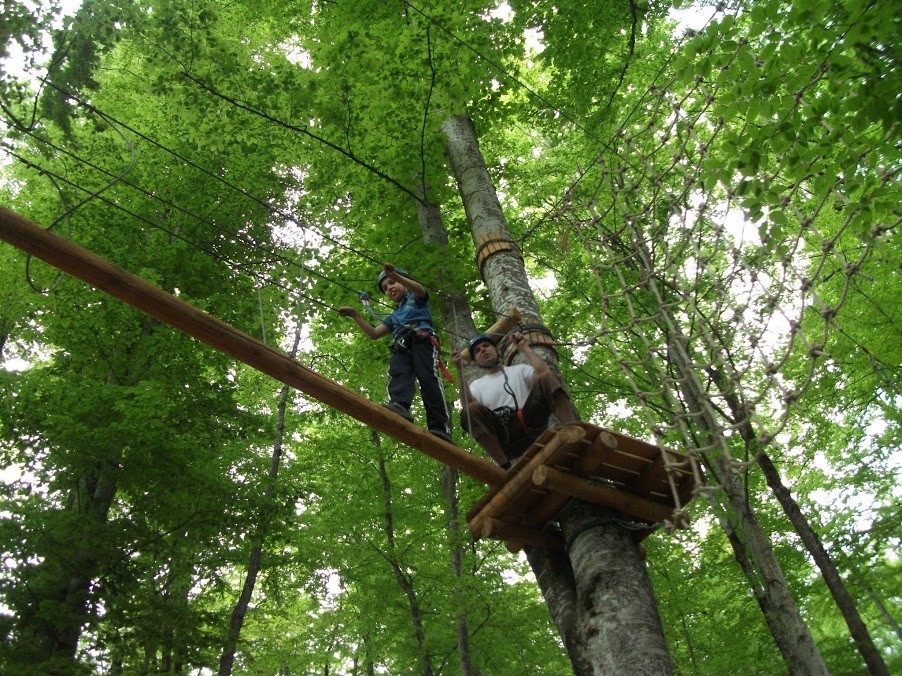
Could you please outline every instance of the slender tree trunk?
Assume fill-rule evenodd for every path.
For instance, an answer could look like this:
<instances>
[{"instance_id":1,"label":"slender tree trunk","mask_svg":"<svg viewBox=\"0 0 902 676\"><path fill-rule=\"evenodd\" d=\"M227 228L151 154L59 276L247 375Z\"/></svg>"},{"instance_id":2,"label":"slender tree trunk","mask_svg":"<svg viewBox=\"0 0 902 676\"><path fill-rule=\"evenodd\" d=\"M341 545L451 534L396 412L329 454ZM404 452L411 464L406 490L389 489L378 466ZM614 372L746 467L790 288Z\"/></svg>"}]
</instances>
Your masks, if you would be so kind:
<instances>
[{"instance_id":1,"label":"slender tree trunk","mask_svg":"<svg viewBox=\"0 0 902 676\"><path fill-rule=\"evenodd\" d=\"M7 322L3 321L0 325L0 363L2 363L4 359L5 346L8 340L9 336L9 330L7 330Z\"/></svg>"},{"instance_id":2,"label":"slender tree trunk","mask_svg":"<svg viewBox=\"0 0 902 676\"><path fill-rule=\"evenodd\" d=\"M826 666L793 597L768 539L749 504L741 482L726 456L718 451L705 454L705 461L713 470L736 518L736 531L739 539L747 550L755 568L755 575L761 577L761 586L771 601L765 607L773 613L764 612L767 622L792 674L828 674ZM704 437L703 446L718 448L720 435L714 414L696 374L689 351L687 338L681 333L676 319L664 308L659 308L667 339L670 359L676 367L680 376L678 381L687 408L697 428ZM646 251L643 260L652 260Z\"/></svg>"},{"instance_id":3,"label":"slender tree trunk","mask_svg":"<svg viewBox=\"0 0 902 676\"><path fill-rule=\"evenodd\" d=\"M882 600L869 585L863 585L868 595L875 604L887 623L888 626L892 628L898 640L902 643L902 627L896 619L888 610Z\"/></svg>"},{"instance_id":4,"label":"slender tree trunk","mask_svg":"<svg viewBox=\"0 0 902 676\"><path fill-rule=\"evenodd\" d=\"M670 294L659 280L653 257L647 247L648 236L631 220L626 218L625 223L630 230L622 229L613 239L619 248L613 254L636 273L658 303L655 320L666 341L669 360L678 373L671 381L678 390L694 436L686 439L688 446L706 450L700 454L705 464L716 477L729 505L729 515L719 517L725 526L738 561L747 575L774 639L792 674L827 674L826 666L792 596L769 541L749 504L744 490L728 457L725 437L718 428L715 408L700 381L687 339L666 300ZM638 207L634 213L644 213Z\"/></svg>"},{"instance_id":5,"label":"slender tree trunk","mask_svg":"<svg viewBox=\"0 0 902 676\"><path fill-rule=\"evenodd\" d=\"M718 520L728 539L734 554L734 558L745 576L777 647L786 662L789 663L792 657L793 649L786 632L781 629L778 611L774 608L771 597L765 588L765 583L748 557L747 548L736 526L736 515L728 510L724 511L713 496L709 496L709 500L718 516Z\"/></svg>"},{"instance_id":6,"label":"slender tree trunk","mask_svg":"<svg viewBox=\"0 0 902 676\"><path fill-rule=\"evenodd\" d=\"M876 676L889 676L888 667L876 647L866 625L860 615L855 602L845 585L832 559L789 491L783 484L778 472L769 456L763 451L757 451L754 456L769 486L779 501L791 523L818 567L848 627L857 649L866 663L869 673Z\"/></svg>"},{"instance_id":7,"label":"slender tree trunk","mask_svg":"<svg viewBox=\"0 0 902 676\"><path fill-rule=\"evenodd\" d=\"M374 431L373 436L379 451L379 473L382 481L385 510L385 527L387 543L387 557L390 563L395 579L407 598L417 644L421 660L422 671L425 676L432 676L434 672L430 655L426 647L425 634L423 623L423 613L411 578L404 571L397 557L393 524L393 510L391 494L391 485L381 447L378 443L378 436Z\"/></svg>"},{"instance_id":8,"label":"slender tree trunk","mask_svg":"<svg viewBox=\"0 0 902 676\"><path fill-rule=\"evenodd\" d=\"M458 650L461 666L461 675L466 676L473 676L476 672L472 664L469 639L468 620L465 610L466 606L462 587L463 569L462 547L460 543L457 485L458 474L456 470L446 466L443 470L443 484L448 512L448 523L449 539L451 543L451 566L455 578L454 597L458 599L457 607L461 608L456 621Z\"/></svg>"},{"instance_id":9,"label":"slender tree trunk","mask_svg":"<svg viewBox=\"0 0 902 676\"><path fill-rule=\"evenodd\" d=\"M232 673L238 640L253 593L258 575L262 565L263 547L271 516L270 501L275 490L283 451L285 423L285 414L291 390L287 384L281 389L277 411L276 430L267 481L262 496L264 506L262 511L261 520L256 532L252 534L252 545L246 574L242 590L233 609L219 665L219 676L225 676ZM291 359L296 356L301 336L301 326L298 322L290 354Z\"/></svg>"},{"instance_id":10,"label":"slender tree trunk","mask_svg":"<svg viewBox=\"0 0 902 676\"><path fill-rule=\"evenodd\" d=\"M753 454L769 487L781 505L784 512L818 567L849 629L850 634L870 673L876 676L889 676L888 667L876 647L854 601L836 567L820 538L783 482L771 458L760 445L751 423L751 419L739 396L724 376L723 372L712 367L707 372L729 406L733 422L739 426L739 430L748 448L755 449Z\"/></svg>"},{"instance_id":11,"label":"slender tree trunk","mask_svg":"<svg viewBox=\"0 0 902 676\"><path fill-rule=\"evenodd\" d=\"M91 582L97 574L99 559L97 542L107 522L107 518L117 489L119 472L111 462L103 462L100 467L81 526L81 535L77 540L75 550L73 571L77 571L69 578L64 605L69 619L56 637L49 654L45 654L46 659L55 656L70 658L74 660L83 624L86 618L88 598Z\"/></svg>"},{"instance_id":12,"label":"slender tree trunk","mask_svg":"<svg viewBox=\"0 0 902 676\"><path fill-rule=\"evenodd\" d=\"M549 567L534 571L544 590L554 590L546 602L552 614L564 613L555 618L576 674L672 673L673 669L649 579L635 544L610 518L606 510L591 505L580 505L565 512L560 521L565 533L569 533L571 570ZM455 116L446 121L442 128L447 137L446 151L453 169L477 247L486 237L509 242L511 238L496 194L482 157L471 121L466 116ZM541 324L541 317L516 245L490 256L483 262L482 271L495 311L505 315L513 308L519 309L526 323ZM536 352L556 370L556 354L537 345ZM606 604L612 604L617 608L617 613L608 613ZM531 563L539 558L535 554L529 558ZM575 588L563 589L575 582Z\"/></svg>"},{"instance_id":13,"label":"slender tree trunk","mask_svg":"<svg viewBox=\"0 0 902 676\"><path fill-rule=\"evenodd\" d=\"M375 676L375 665L371 654L370 647L371 639L369 633L363 636L364 660L364 669L366 676Z\"/></svg>"},{"instance_id":14,"label":"slender tree trunk","mask_svg":"<svg viewBox=\"0 0 902 676\"><path fill-rule=\"evenodd\" d=\"M457 607L461 608L456 619L458 652L463 676L470 676L476 673L472 663L469 638L468 618L465 609L467 605L462 586L463 572L463 549L460 537L457 486L459 473L446 465L443 469L444 495L448 509L448 530L452 571L456 581L453 593L458 600ZM443 266L439 269L438 284L442 291L441 308L444 325L451 338L452 348L460 350L465 346L467 338L476 332L470 310L460 289L449 288L446 280L450 278ZM447 247L448 239L439 207L427 201L425 188L422 194L423 201L416 203L424 242L443 248ZM448 407L453 412L453 404ZM454 428L452 415L452 433Z\"/></svg>"}]
</instances>

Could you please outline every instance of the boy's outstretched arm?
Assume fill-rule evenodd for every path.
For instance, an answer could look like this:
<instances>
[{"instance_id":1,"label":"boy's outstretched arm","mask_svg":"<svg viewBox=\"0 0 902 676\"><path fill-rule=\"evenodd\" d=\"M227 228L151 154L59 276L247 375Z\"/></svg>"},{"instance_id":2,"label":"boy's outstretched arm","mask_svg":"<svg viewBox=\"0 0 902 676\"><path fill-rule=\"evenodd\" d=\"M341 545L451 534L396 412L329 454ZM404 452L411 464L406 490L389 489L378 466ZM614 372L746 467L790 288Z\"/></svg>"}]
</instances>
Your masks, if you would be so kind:
<instances>
[{"instance_id":1,"label":"boy's outstretched arm","mask_svg":"<svg viewBox=\"0 0 902 676\"><path fill-rule=\"evenodd\" d=\"M389 327L381 323L375 326L372 325L364 319L356 309L347 306L343 306L338 309L339 316L348 317L353 319L363 333L373 340L386 336L389 332Z\"/></svg>"}]
</instances>

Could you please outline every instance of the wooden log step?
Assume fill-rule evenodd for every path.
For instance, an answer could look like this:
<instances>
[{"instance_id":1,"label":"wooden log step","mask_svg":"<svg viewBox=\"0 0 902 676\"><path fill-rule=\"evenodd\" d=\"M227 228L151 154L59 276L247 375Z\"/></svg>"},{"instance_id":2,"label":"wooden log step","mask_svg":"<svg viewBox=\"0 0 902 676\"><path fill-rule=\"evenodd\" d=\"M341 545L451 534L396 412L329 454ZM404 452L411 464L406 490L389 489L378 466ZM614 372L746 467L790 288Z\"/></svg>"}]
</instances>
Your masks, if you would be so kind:
<instances>
[{"instance_id":1,"label":"wooden log step","mask_svg":"<svg viewBox=\"0 0 902 676\"><path fill-rule=\"evenodd\" d=\"M607 453L615 451L618 445L618 440L614 435L603 430L596 434L592 443L574 467L574 473L584 476L594 473ZM572 497L563 493L549 492L525 518L525 524L534 527L540 527L555 516Z\"/></svg>"},{"instance_id":2,"label":"wooden log step","mask_svg":"<svg viewBox=\"0 0 902 676\"><path fill-rule=\"evenodd\" d=\"M532 545L555 550L562 550L564 545L562 536L558 533L551 533L536 529L509 523L500 519L490 517L484 520L482 527L482 537L496 538L504 540L510 551L511 545L518 546L521 550L523 545Z\"/></svg>"},{"instance_id":3,"label":"wooden log step","mask_svg":"<svg viewBox=\"0 0 902 676\"><path fill-rule=\"evenodd\" d=\"M571 499L578 499L620 512L624 517L649 522L650 529L636 532L637 542L652 532L657 525L665 521L672 521L684 528L687 524L673 519L676 506L684 506L694 498L695 475L687 466L685 456L642 441L586 423L579 423L560 430L546 430L532 445L517 464L505 476L506 485L493 487L466 515L474 538L493 537L503 540L510 551L514 552L529 544L544 546L538 534L547 534L546 527ZM567 432L567 439L560 435L571 428L583 434Z\"/></svg>"},{"instance_id":4,"label":"wooden log step","mask_svg":"<svg viewBox=\"0 0 902 676\"><path fill-rule=\"evenodd\" d=\"M532 477L533 483L554 492L613 509L632 516L654 523L659 523L671 518L673 511L672 507L608 486L593 484L581 477L547 466L541 466L534 471Z\"/></svg>"},{"instance_id":5,"label":"wooden log step","mask_svg":"<svg viewBox=\"0 0 902 676\"><path fill-rule=\"evenodd\" d=\"M508 478L507 483L496 492L473 517L468 516L469 526L474 537L478 539L481 534L483 521L487 518L497 516L505 512L508 505L519 497L523 492L532 490L534 486L531 480L532 470L546 463L553 464L561 457L569 453L572 446L579 444L585 438L585 432L580 426L568 426L559 430L541 451L529 459L518 463L516 467L517 472Z\"/></svg>"}]
</instances>

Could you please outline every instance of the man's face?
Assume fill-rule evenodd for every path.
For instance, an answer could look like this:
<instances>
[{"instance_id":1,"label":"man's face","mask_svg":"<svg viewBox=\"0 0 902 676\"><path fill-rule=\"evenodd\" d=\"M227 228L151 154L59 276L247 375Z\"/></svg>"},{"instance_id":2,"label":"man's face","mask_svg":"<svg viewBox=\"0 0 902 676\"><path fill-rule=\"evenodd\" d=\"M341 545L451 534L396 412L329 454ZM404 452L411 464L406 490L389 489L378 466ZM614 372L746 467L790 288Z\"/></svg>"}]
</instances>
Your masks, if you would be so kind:
<instances>
[{"instance_id":1,"label":"man's face","mask_svg":"<svg viewBox=\"0 0 902 676\"><path fill-rule=\"evenodd\" d=\"M471 353L475 362L481 366L485 366L497 363L498 359L498 353L496 348L490 341L482 340L471 348Z\"/></svg>"},{"instance_id":2,"label":"man's face","mask_svg":"<svg viewBox=\"0 0 902 676\"><path fill-rule=\"evenodd\" d=\"M381 287L384 293L393 301L397 303L405 296L405 287L397 281L387 278L381 282Z\"/></svg>"}]
</instances>

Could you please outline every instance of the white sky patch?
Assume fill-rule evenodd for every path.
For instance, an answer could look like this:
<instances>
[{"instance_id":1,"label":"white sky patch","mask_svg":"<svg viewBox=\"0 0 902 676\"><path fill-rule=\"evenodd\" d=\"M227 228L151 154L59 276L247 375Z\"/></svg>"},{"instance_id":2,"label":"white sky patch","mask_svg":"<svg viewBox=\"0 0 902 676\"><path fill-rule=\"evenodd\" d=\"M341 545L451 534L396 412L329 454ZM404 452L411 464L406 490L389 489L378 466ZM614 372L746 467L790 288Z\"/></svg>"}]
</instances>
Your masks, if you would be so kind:
<instances>
[{"instance_id":1,"label":"white sky patch","mask_svg":"<svg viewBox=\"0 0 902 676\"><path fill-rule=\"evenodd\" d=\"M671 9L669 13L669 17L676 22L675 33L680 35L687 30L700 30L711 21L716 12L715 7L690 7L679 9Z\"/></svg>"},{"instance_id":2,"label":"white sky patch","mask_svg":"<svg viewBox=\"0 0 902 676\"><path fill-rule=\"evenodd\" d=\"M283 42L279 46L287 60L291 63L305 69L310 69L312 66L312 60L309 52L303 48L301 42L297 37Z\"/></svg>"},{"instance_id":3,"label":"white sky patch","mask_svg":"<svg viewBox=\"0 0 902 676\"><path fill-rule=\"evenodd\" d=\"M513 10L506 0L504 0L496 6L496 8L483 15L485 18L492 19L499 19L506 23L512 20L514 14Z\"/></svg>"},{"instance_id":4,"label":"white sky patch","mask_svg":"<svg viewBox=\"0 0 902 676\"><path fill-rule=\"evenodd\" d=\"M9 466L0 468L0 483L7 485L23 479L22 467L18 465L14 464Z\"/></svg>"},{"instance_id":5,"label":"white sky patch","mask_svg":"<svg viewBox=\"0 0 902 676\"><path fill-rule=\"evenodd\" d=\"M541 296L544 299L548 299L557 288L558 284L556 277L552 271L548 271L544 277L540 278L530 278L529 281L530 285L534 292Z\"/></svg>"},{"instance_id":6,"label":"white sky patch","mask_svg":"<svg viewBox=\"0 0 902 676\"><path fill-rule=\"evenodd\" d=\"M7 371L14 372L20 372L28 369L31 365L31 363L19 357L14 357L5 360L2 365L2 368Z\"/></svg>"},{"instance_id":7,"label":"white sky patch","mask_svg":"<svg viewBox=\"0 0 902 676\"><path fill-rule=\"evenodd\" d=\"M328 610L333 610L338 607L338 602L339 598L343 593L342 579L338 570L329 568L316 571L314 575L324 580L326 596L321 602L321 609Z\"/></svg>"},{"instance_id":8,"label":"white sky patch","mask_svg":"<svg viewBox=\"0 0 902 676\"><path fill-rule=\"evenodd\" d=\"M524 36L525 48L527 55L532 56L539 54L545 49L543 32L539 29L526 29L524 32Z\"/></svg>"}]
</instances>

